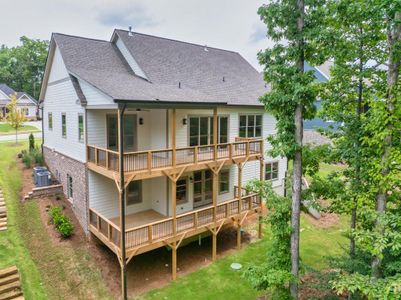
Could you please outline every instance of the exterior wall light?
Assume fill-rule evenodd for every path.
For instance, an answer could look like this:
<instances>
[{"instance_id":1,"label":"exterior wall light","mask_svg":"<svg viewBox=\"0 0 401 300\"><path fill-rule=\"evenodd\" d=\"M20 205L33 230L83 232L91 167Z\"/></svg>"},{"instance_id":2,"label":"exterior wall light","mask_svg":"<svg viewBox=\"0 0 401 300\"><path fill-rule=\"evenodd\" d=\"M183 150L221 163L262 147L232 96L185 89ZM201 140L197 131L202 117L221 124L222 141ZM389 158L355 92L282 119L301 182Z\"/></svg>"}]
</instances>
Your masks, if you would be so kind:
<instances>
[{"instance_id":1,"label":"exterior wall light","mask_svg":"<svg viewBox=\"0 0 401 300\"><path fill-rule=\"evenodd\" d=\"M142 125L144 124L144 121L142 117L140 117L139 120L139 124Z\"/></svg>"},{"instance_id":2,"label":"exterior wall light","mask_svg":"<svg viewBox=\"0 0 401 300\"><path fill-rule=\"evenodd\" d=\"M182 125L187 125L187 118L183 118L182 123L184 124Z\"/></svg>"}]
</instances>

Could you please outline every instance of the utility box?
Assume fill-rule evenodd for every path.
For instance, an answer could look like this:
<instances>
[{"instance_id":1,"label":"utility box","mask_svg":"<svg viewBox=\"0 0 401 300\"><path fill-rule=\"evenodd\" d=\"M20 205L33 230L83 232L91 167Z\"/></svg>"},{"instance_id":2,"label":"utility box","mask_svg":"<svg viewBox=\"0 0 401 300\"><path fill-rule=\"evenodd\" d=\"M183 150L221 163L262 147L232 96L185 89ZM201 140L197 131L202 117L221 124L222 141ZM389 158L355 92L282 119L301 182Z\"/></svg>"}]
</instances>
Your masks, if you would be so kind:
<instances>
[{"instance_id":1,"label":"utility box","mask_svg":"<svg viewBox=\"0 0 401 300\"><path fill-rule=\"evenodd\" d=\"M47 168L46 167L42 167L38 166L39 167L34 167L33 169L34 183L37 187L38 183L38 175L39 173L47 171Z\"/></svg>"},{"instance_id":2,"label":"utility box","mask_svg":"<svg viewBox=\"0 0 401 300\"><path fill-rule=\"evenodd\" d=\"M39 172L37 175L37 182L36 186L39 187L43 187L51 185L51 173L48 171L42 171L44 172Z\"/></svg>"}]
</instances>

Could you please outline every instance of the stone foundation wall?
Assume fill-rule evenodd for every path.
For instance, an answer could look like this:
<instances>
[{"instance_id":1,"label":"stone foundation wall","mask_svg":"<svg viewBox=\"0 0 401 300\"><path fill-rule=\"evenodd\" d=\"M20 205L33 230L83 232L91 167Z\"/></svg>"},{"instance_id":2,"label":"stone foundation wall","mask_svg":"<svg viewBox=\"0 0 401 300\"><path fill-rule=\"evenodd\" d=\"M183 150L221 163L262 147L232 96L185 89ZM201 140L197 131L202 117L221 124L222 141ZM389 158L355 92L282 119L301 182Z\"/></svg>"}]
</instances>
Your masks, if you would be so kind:
<instances>
[{"instance_id":1,"label":"stone foundation wall","mask_svg":"<svg viewBox=\"0 0 401 300\"><path fill-rule=\"evenodd\" d=\"M55 196L55 195L63 193L63 186L60 184L56 184L58 185L53 185L42 187L33 188L31 192L28 194L28 198L35 198L45 196Z\"/></svg>"},{"instance_id":2,"label":"stone foundation wall","mask_svg":"<svg viewBox=\"0 0 401 300\"><path fill-rule=\"evenodd\" d=\"M72 205L72 208L78 220L86 233L89 233L88 228L88 212L89 204L88 206L87 179L87 172L85 164L48 148L44 146L43 151L45 162L49 170L55 179L59 181L63 188L63 192L68 200L67 189L67 174L72 177L73 195L73 200L69 199Z\"/></svg>"}]
</instances>

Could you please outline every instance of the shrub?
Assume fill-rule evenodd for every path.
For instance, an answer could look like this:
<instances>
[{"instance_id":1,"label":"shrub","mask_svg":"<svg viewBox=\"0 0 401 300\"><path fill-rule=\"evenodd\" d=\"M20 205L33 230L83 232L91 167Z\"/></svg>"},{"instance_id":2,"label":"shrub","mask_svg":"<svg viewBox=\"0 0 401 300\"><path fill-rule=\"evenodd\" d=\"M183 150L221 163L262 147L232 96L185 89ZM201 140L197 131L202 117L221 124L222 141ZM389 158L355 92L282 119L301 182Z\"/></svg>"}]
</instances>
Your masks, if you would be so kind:
<instances>
[{"instance_id":1,"label":"shrub","mask_svg":"<svg viewBox=\"0 0 401 300\"><path fill-rule=\"evenodd\" d=\"M73 234L74 228L73 224L72 224L70 219L65 215L62 213L62 209L59 207L51 207L49 211L49 212L51 219L51 223L54 224L56 229L60 234L63 238L67 238L71 236Z\"/></svg>"},{"instance_id":2,"label":"shrub","mask_svg":"<svg viewBox=\"0 0 401 300\"><path fill-rule=\"evenodd\" d=\"M22 160L26 167L26 168L30 168L32 163L32 159L30 155L26 154L22 156Z\"/></svg>"},{"instance_id":3,"label":"shrub","mask_svg":"<svg viewBox=\"0 0 401 300\"><path fill-rule=\"evenodd\" d=\"M45 164L44 163L44 160L43 155L40 149L36 148L31 151L31 154L36 164L41 165Z\"/></svg>"},{"instance_id":4,"label":"shrub","mask_svg":"<svg viewBox=\"0 0 401 300\"><path fill-rule=\"evenodd\" d=\"M29 136L29 152L31 152L35 150L35 139L33 134L31 133Z\"/></svg>"}]
</instances>

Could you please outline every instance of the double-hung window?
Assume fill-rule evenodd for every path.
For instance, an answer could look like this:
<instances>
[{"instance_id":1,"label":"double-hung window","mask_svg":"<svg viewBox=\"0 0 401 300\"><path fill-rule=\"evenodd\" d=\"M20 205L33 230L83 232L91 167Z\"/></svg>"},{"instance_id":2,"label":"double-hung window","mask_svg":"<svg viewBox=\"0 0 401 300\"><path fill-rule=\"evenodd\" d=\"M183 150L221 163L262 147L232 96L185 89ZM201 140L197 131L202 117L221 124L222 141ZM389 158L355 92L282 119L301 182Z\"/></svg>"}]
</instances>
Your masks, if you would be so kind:
<instances>
[{"instance_id":1,"label":"double-hung window","mask_svg":"<svg viewBox=\"0 0 401 300\"><path fill-rule=\"evenodd\" d=\"M222 170L219 175L219 194L229 193L230 181L230 170L228 169L224 169L226 170Z\"/></svg>"},{"instance_id":2,"label":"double-hung window","mask_svg":"<svg viewBox=\"0 0 401 300\"><path fill-rule=\"evenodd\" d=\"M265 164L265 180L273 180L278 179L278 176L279 164L276 160L276 162L270 162Z\"/></svg>"},{"instance_id":3,"label":"double-hung window","mask_svg":"<svg viewBox=\"0 0 401 300\"><path fill-rule=\"evenodd\" d=\"M245 138L254 138L261 137L262 135L262 115L240 115L239 130L239 136Z\"/></svg>"},{"instance_id":4,"label":"double-hung window","mask_svg":"<svg viewBox=\"0 0 401 300\"><path fill-rule=\"evenodd\" d=\"M64 113L63 112L61 116L62 126L62 137L65 138L67 137L67 133L66 120L66 114Z\"/></svg>"},{"instance_id":5,"label":"double-hung window","mask_svg":"<svg viewBox=\"0 0 401 300\"><path fill-rule=\"evenodd\" d=\"M84 119L83 114L78 114L78 136L79 142L83 142L84 140Z\"/></svg>"},{"instance_id":6,"label":"double-hung window","mask_svg":"<svg viewBox=\"0 0 401 300\"><path fill-rule=\"evenodd\" d=\"M51 130L53 129L53 119L52 114L50 111L48 114L48 129Z\"/></svg>"},{"instance_id":7,"label":"double-hung window","mask_svg":"<svg viewBox=\"0 0 401 300\"><path fill-rule=\"evenodd\" d=\"M67 195L69 200L72 201L73 199L73 179L68 173L67 176Z\"/></svg>"},{"instance_id":8,"label":"double-hung window","mask_svg":"<svg viewBox=\"0 0 401 300\"><path fill-rule=\"evenodd\" d=\"M140 181L131 181L128 186L127 191L127 202L126 204L127 206L135 204L142 203L142 182Z\"/></svg>"}]
</instances>

